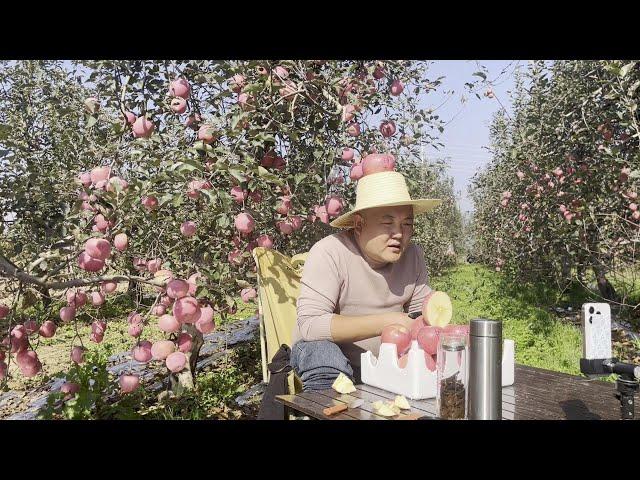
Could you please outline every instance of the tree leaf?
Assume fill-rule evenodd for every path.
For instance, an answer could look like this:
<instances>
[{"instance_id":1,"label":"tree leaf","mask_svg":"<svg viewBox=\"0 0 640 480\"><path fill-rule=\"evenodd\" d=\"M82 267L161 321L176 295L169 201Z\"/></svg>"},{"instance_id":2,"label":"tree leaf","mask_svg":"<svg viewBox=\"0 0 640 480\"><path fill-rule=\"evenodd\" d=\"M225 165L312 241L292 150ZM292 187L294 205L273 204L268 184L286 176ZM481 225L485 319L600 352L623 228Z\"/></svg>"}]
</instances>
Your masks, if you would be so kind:
<instances>
[{"instance_id":1,"label":"tree leaf","mask_svg":"<svg viewBox=\"0 0 640 480\"><path fill-rule=\"evenodd\" d=\"M622 78L626 77L630 70L635 66L637 62L633 61L625 65L620 69L620 73L619 74Z\"/></svg>"},{"instance_id":2,"label":"tree leaf","mask_svg":"<svg viewBox=\"0 0 640 480\"><path fill-rule=\"evenodd\" d=\"M247 181L247 177L243 174L243 172L237 169L231 169L230 167L229 172L238 182L242 183Z\"/></svg>"}]
</instances>

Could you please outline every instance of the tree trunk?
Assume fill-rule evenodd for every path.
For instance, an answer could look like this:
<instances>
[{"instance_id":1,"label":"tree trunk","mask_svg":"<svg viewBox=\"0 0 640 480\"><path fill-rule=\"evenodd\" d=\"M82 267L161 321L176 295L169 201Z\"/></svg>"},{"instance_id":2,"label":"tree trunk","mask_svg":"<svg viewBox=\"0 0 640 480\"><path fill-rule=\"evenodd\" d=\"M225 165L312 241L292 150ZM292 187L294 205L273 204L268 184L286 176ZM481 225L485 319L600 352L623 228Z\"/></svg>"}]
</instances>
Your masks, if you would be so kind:
<instances>
[{"instance_id":1,"label":"tree trunk","mask_svg":"<svg viewBox=\"0 0 640 480\"><path fill-rule=\"evenodd\" d=\"M571 268L571 264L569 258L565 256L566 257L562 257L561 264L561 279L560 281L561 289L566 289L570 285L572 281Z\"/></svg>"},{"instance_id":2,"label":"tree trunk","mask_svg":"<svg viewBox=\"0 0 640 480\"><path fill-rule=\"evenodd\" d=\"M49 289L45 287L38 287L38 291L40 292L44 308L46 309L50 306L51 302L51 298L50 296Z\"/></svg>"},{"instance_id":3,"label":"tree trunk","mask_svg":"<svg viewBox=\"0 0 640 480\"><path fill-rule=\"evenodd\" d=\"M593 265L592 268L596 277L598 289L603 298L609 300L618 302L619 298L615 289L608 280L605 275L605 269L601 267Z\"/></svg>"},{"instance_id":4,"label":"tree trunk","mask_svg":"<svg viewBox=\"0 0 640 480\"><path fill-rule=\"evenodd\" d=\"M580 282L584 284L586 281L585 277L586 271L585 266L581 263L577 265L577 277Z\"/></svg>"},{"instance_id":5,"label":"tree trunk","mask_svg":"<svg viewBox=\"0 0 640 480\"><path fill-rule=\"evenodd\" d=\"M129 296L132 302L135 302L136 288L136 282L131 280L129 280L128 284L127 293ZM130 275L134 275L138 273L135 269L136 268L129 268L128 270Z\"/></svg>"},{"instance_id":6,"label":"tree trunk","mask_svg":"<svg viewBox=\"0 0 640 480\"><path fill-rule=\"evenodd\" d=\"M187 358L187 364L183 370L177 373L172 373L170 376L171 391L177 396L179 396L186 391L195 389L196 367L200 350L204 342L202 333L197 330L194 325L189 324L185 324L184 331L192 336L192 343L191 350L185 354Z\"/></svg>"}]
</instances>

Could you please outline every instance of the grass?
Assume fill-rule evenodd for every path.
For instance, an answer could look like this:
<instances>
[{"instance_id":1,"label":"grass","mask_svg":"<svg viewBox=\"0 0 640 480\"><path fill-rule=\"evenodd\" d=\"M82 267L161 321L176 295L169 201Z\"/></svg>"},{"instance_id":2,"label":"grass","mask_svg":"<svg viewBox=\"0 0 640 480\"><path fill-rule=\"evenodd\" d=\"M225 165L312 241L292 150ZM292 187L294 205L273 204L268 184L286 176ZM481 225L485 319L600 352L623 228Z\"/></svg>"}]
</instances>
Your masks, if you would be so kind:
<instances>
[{"instance_id":1,"label":"grass","mask_svg":"<svg viewBox=\"0 0 640 480\"><path fill-rule=\"evenodd\" d=\"M503 321L503 337L513 339L516 346L516 362L522 364L573 374L579 374L579 360L581 356L582 338L579 329L558 319L548 308L560 301L568 299L577 306L581 297L571 297L571 291L562 299L552 288L540 284L513 286L505 283L500 275L482 266L464 264L459 265L432 279L430 284L433 288L447 292L451 298L454 310L453 323L467 323L474 318L488 318Z\"/></svg>"}]
</instances>

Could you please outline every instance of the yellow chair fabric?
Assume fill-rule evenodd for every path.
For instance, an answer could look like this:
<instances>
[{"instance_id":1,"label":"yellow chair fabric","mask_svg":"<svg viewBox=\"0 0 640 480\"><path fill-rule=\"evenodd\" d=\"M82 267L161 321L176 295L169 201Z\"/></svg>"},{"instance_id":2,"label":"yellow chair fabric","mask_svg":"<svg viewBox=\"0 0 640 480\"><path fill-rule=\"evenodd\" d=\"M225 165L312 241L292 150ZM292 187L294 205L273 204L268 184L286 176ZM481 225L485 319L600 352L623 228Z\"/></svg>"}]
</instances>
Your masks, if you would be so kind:
<instances>
[{"instance_id":1,"label":"yellow chair fabric","mask_svg":"<svg viewBox=\"0 0 640 480\"><path fill-rule=\"evenodd\" d=\"M252 254L257 267L261 346L263 375L265 382L268 376L267 366L282 344L291 345L292 332L296 321L297 315L296 301L298 296L303 268L308 252L289 257L274 250L261 247L257 247L253 250ZM291 371L288 381L290 394L302 391L302 384L297 376Z\"/></svg>"}]
</instances>

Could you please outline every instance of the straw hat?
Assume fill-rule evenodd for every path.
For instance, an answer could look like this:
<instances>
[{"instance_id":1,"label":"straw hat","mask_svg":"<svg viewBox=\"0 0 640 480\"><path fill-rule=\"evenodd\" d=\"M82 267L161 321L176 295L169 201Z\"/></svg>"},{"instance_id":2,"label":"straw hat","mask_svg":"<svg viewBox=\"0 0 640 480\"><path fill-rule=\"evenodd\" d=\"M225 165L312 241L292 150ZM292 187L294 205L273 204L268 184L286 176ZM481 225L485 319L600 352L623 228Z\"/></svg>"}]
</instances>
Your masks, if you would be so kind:
<instances>
[{"instance_id":1,"label":"straw hat","mask_svg":"<svg viewBox=\"0 0 640 480\"><path fill-rule=\"evenodd\" d=\"M353 214L366 209L387 206L413 205L414 215L422 214L431 211L443 202L439 199L411 199L404 177L401 173L394 171L385 171L366 175L357 181L356 204L353 210L342 215L333 220L329 225L339 228L348 228L353 227Z\"/></svg>"}]
</instances>

